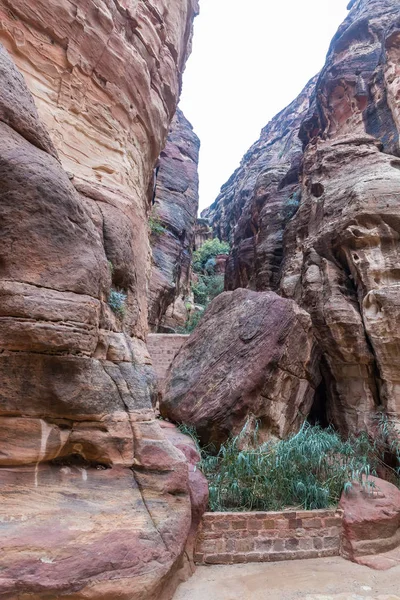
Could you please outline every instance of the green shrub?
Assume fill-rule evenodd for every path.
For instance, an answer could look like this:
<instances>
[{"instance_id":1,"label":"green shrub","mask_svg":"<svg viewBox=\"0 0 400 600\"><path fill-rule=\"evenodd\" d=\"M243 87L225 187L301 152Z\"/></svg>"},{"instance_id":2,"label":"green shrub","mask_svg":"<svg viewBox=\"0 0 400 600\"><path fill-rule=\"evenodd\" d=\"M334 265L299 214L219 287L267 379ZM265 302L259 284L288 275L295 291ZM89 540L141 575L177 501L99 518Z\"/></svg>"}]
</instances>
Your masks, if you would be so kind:
<instances>
[{"instance_id":1,"label":"green shrub","mask_svg":"<svg viewBox=\"0 0 400 600\"><path fill-rule=\"evenodd\" d=\"M193 254L193 267L195 272L199 273L203 272L207 263L211 259L215 259L216 256L220 254L229 254L230 250L230 245L226 242L222 242L217 238L213 238L215 239L208 240L197 250Z\"/></svg>"},{"instance_id":2,"label":"green shrub","mask_svg":"<svg viewBox=\"0 0 400 600\"><path fill-rule=\"evenodd\" d=\"M117 316L122 317L124 316L126 308L125 303L126 303L127 295L123 292L119 290L112 288L109 295L108 302L109 305L112 310Z\"/></svg>"},{"instance_id":3,"label":"green shrub","mask_svg":"<svg viewBox=\"0 0 400 600\"><path fill-rule=\"evenodd\" d=\"M189 314L187 321L184 328L183 329L183 333L192 333L200 321L203 315L203 311L196 311Z\"/></svg>"},{"instance_id":4,"label":"green shrub","mask_svg":"<svg viewBox=\"0 0 400 600\"><path fill-rule=\"evenodd\" d=\"M198 283L192 283L192 289L194 296L195 303L205 307L217 296L224 291L224 275L215 275L209 276L203 275L199 275Z\"/></svg>"},{"instance_id":5,"label":"green shrub","mask_svg":"<svg viewBox=\"0 0 400 600\"><path fill-rule=\"evenodd\" d=\"M149 217L148 224L149 228L152 235L159 235L165 232L166 230L164 226L162 224L159 216L157 215L152 215Z\"/></svg>"},{"instance_id":6,"label":"green shrub","mask_svg":"<svg viewBox=\"0 0 400 600\"><path fill-rule=\"evenodd\" d=\"M325 429L305 423L299 433L286 440L259 443L257 427L249 444L249 420L240 434L224 443L217 454L204 449L200 466L209 483L209 503L211 511L222 511L281 510L287 507L301 507L305 509L321 509L337 505L343 490L350 490L354 481L361 481L366 487L374 485L368 478L370 474L376 474L376 469L383 464L385 453L390 445L385 431L373 442L364 434L349 437L345 442L332 428ZM400 483L400 447L398 442L392 442L391 452L397 453L398 467L392 470L396 484ZM390 427L384 422L389 431Z\"/></svg>"}]
</instances>

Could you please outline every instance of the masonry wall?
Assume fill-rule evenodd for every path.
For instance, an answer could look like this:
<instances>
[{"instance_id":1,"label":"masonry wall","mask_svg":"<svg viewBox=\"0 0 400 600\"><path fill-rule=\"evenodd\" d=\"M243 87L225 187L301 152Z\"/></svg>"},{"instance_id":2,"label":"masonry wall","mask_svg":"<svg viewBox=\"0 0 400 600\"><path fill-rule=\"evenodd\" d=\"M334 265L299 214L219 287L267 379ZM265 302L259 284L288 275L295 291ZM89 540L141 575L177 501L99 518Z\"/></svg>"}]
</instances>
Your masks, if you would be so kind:
<instances>
[{"instance_id":1,"label":"masonry wall","mask_svg":"<svg viewBox=\"0 0 400 600\"><path fill-rule=\"evenodd\" d=\"M189 336L188 335L170 334L149 334L147 340L147 345L160 385L162 386L168 369L179 349Z\"/></svg>"},{"instance_id":2,"label":"masonry wall","mask_svg":"<svg viewBox=\"0 0 400 600\"><path fill-rule=\"evenodd\" d=\"M195 562L202 564L223 564L278 561L285 560L337 556L340 552L343 511L317 510L310 511L231 513L205 513L198 534L195 551Z\"/></svg>"}]
</instances>

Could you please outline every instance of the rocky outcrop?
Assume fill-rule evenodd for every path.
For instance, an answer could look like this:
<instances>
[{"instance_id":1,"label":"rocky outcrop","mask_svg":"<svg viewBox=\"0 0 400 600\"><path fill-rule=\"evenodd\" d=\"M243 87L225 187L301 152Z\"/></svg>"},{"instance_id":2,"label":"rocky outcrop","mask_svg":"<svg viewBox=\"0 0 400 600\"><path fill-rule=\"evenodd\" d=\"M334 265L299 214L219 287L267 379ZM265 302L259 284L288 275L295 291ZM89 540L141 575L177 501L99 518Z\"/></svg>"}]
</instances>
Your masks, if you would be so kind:
<instances>
[{"instance_id":1,"label":"rocky outcrop","mask_svg":"<svg viewBox=\"0 0 400 600\"><path fill-rule=\"evenodd\" d=\"M392 568L400 564L400 490L392 484L383 480L371 477L364 487L357 483L353 484L353 489L348 493L342 496L340 506L344 511L343 524L342 553L344 557L357 563L381 570Z\"/></svg>"},{"instance_id":2,"label":"rocky outcrop","mask_svg":"<svg viewBox=\"0 0 400 600\"><path fill-rule=\"evenodd\" d=\"M0 41L7 47L26 78L42 119L19 71L3 48L0 52L0 214L0 347L1 395L0 514L3 552L0 561L0 597L4 600L27 597L32 600L63 599L129 600L170 598L191 525L191 507L187 461L182 453L169 443L154 416L155 379L144 341L147 327L146 284L150 265L147 223L154 163L162 147L176 104L196 6L189 1L159 2L156 7L142 0L85 2L5 1L0 1Z\"/></svg>"},{"instance_id":3,"label":"rocky outcrop","mask_svg":"<svg viewBox=\"0 0 400 600\"><path fill-rule=\"evenodd\" d=\"M226 268L226 289L231 290L241 286L257 290L276 289L283 253L283 232L287 223L297 210L300 200L299 174L302 156L302 145L298 137L300 125L309 107L310 98L314 90L316 77L309 83L297 99L278 115L262 130L260 139L251 147L244 157L239 167L224 186L214 204L202 212L202 216L210 222L215 236L232 244L232 250Z\"/></svg>"},{"instance_id":4,"label":"rocky outcrop","mask_svg":"<svg viewBox=\"0 0 400 600\"><path fill-rule=\"evenodd\" d=\"M213 231L209 224L208 220L203 218L199 218L196 223L195 230L194 249L197 250L208 240L212 239L213 235Z\"/></svg>"},{"instance_id":5,"label":"rocky outcrop","mask_svg":"<svg viewBox=\"0 0 400 600\"><path fill-rule=\"evenodd\" d=\"M189 486L192 510L192 516L191 527L186 545L186 552L189 559L188 569L189 575L193 573L194 569L194 552L198 529L201 523L202 517L208 506L209 491L207 479L198 466L201 460L200 450L196 445L191 437L182 433L174 424L166 421L161 421L160 425L165 435L166 439L176 448L183 453L189 465Z\"/></svg>"},{"instance_id":6,"label":"rocky outcrop","mask_svg":"<svg viewBox=\"0 0 400 600\"><path fill-rule=\"evenodd\" d=\"M166 147L161 154L158 166L154 202L151 219L152 269L149 290L149 325L153 331L166 327L174 329L185 325L187 318L186 302L190 294L191 261L199 199L198 188L198 166L200 141L182 112L178 109L171 126Z\"/></svg>"},{"instance_id":7,"label":"rocky outcrop","mask_svg":"<svg viewBox=\"0 0 400 600\"><path fill-rule=\"evenodd\" d=\"M351 3L350 13L332 41L325 66L315 82L311 82L296 101L267 126L260 140L246 156L241 168L222 189L221 195L207 213L219 235L233 240L233 250L228 262L227 284L230 289L244 285L260 290L271 289L296 301L311 314L315 334L323 353L322 367L324 382L317 399L319 412L345 432L371 428L376 410L382 410L395 419L400 418L400 391L397 322L400 302L400 281L398 269L400 180L399 141L400 114L398 107L399 74L400 6L395 0L357 0ZM279 171L278 166L287 155L294 158ZM281 139L289 141L281 156Z\"/></svg>"},{"instance_id":8,"label":"rocky outcrop","mask_svg":"<svg viewBox=\"0 0 400 600\"><path fill-rule=\"evenodd\" d=\"M311 330L311 321L308 315L293 302L282 298L272 292L258 293L243 289L239 289L234 292L226 292L217 297L211 304L195 330L176 356L167 377L164 396L160 403L161 414L173 421L193 425L204 443L213 442L219 444L230 435L239 433L250 413L260 420L260 435L266 437L271 435L283 437L297 430L310 410L315 390L319 382L318 355Z\"/></svg>"}]
</instances>

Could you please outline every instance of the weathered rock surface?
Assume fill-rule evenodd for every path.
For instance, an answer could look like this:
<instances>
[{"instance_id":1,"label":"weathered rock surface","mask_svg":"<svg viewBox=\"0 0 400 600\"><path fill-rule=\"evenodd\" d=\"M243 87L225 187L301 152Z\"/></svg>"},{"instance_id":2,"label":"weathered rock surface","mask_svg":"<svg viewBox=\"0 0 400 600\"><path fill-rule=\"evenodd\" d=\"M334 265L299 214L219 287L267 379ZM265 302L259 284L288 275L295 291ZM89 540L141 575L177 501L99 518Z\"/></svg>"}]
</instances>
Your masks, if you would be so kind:
<instances>
[{"instance_id":1,"label":"weathered rock surface","mask_svg":"<svg viewBox=\"0 0 400 600\"><path fill-rule=\"evenodd\" d=\"M296 301L311 314L315 334L323 351L322 369L324 382L318 395L319 412L345 432L371 429L376 410L382 410L395 419L400 419L399 336L396 325L400 307L399 240L400 175L399 144L400 115L398 106L399 82L400 6L396 0L357 0L351 3L349 15L332 41L325 66L317 79L310 83L295 102L265 128L260 139L244 158L241 168L222 189L220 196L206 214L221 237L233 240L233 250L228 261L227 284L229 289L246 286L259 290L271 289Z\"/></svg>"},{"instance_id":2,"label":"weathered rock surface","mask_svg":"<svg viewBox=\"0 0 400 600\"><path fill-rule=\"evenodd\" d=\"M149 325L154 332L161 326L173 328L185 325L187 318L186 302L190 292L191 261L199 199L198 188L198 165L200 141L182 112L178 109L171 126L166 146L162 152L159 161L152 217L156 225L150 239L152 250L152 268L149 289Z\"/></svg>"},{"instance_id":3,"label":"weathered rock surface","mask_svg":"<svg viewBox=\"0 0 400 600\"><path fill-rule=\"evenodd\" d=\"M298 98L279 114L262 130L260 139L250 148L244 157L240 166L222 188L219 196L213 204L202 212L202 217L209 221L216 237L231 242L232 250L226 266L226 289L231 290L240 287L249 287L257 290L276 289L283 252L283 231L287 223L296 211L300 202L299 183L299 174L302 156L302 145L298 137L299 127L309 107L310 98L314 90L316 77L307 84Z\"/></svg>"},{"instance_id":4,"label":"weathered rock surface","mask_svg":"<svg viewBox=\"0 0 400 600\"><path fill-rule=\"evenodd\" d=\"M161 414L176 422L194 425L204 442L220 442L226 439L230 433L239 433L245 422L248 414L252 414L260 420L260 432L266 436L274 435L282 437L296 430L310 410L315 390L319 382L318 356L311 330L311 321L308 315L293 302L282 298L272 292L258 293L243 289L232 292L224 292L213 301L194 332L182 347L175 359L167 376L164 397L160 404Z\"/></svg>"},{"instance_id":5,"label":"weathered rock surface","mask_svg":"<svg viewBox=\"0 0 400 600\"><path fill-rule=\"evenodd\" d=\"M400 565L400 490L392 484L381 479L371 477L370 482L375 486L368 491L364 489L358 484L354 484L353 489L349 494L343 494L340 505L344 512L343 528L342 551L343 556L355 562L377 569L387 569Z\"/></svg>"},{"instance_id":6,"label":"weathered rock surface","mask_svg":"<svg viewBox=\"0 0 400 600\"><path fill-rule=\"evenodd\" d=\"M196 223L195 228L195 232L194 247L197 251L207 240L212 239L213 235L213 231L207 219L199 218Z\"/></svg>"},{"instance_id":7,"label":"weathered rock surface","mask_svg":"<svg viewBox=\"0 0 400 600\"><path fill-rule=\"evenodd\" d=\"M76 3L68 0L30 2L1 0L0 5L0 40L10 51L27 80L39 110L41 121L25 82L4 49L0 49L0 307L0 439L0 520L2 524L0 599L140 600L170 598L191 525L191 507L187 461L182 453L168 442L154 417L155 377L144 341L147 328L146 285L150 266L147 220L154 162L161 151L179 93L180 77L190 39L192 19L197 8L191 1L158 2L156 7L147 2L132 0ZM113 313L108 303L111 285L127 295L120 314Z\"/></svg>"},{"instance_id":8,"label":"weathered rock surface","mask_svg":"<svg viewBox=\"0 0 400 600\"><path fill-rule=\"evenodd\" d=\"M150 268L150 250L148 241L147 214L153 189L153 166L165 144L170 122L175 112L180 90L181 76L191 39L193 15L197 12L197 0L161 1L154 5L144 0L85 0L78 4L71 0L58 0L50 4L46 1L0 0L0 42L8 49L26 80L42 119L58 151L64 169L73 176L73 184L84 196L80 202L85 203L103 236L107 258L113 263L113 285L127 292L130 308L125 319L128 329L144 339L147 328L147 285Z\"/></svg>"},{"instance_id":9,"label":"weathered rock surface","mask_svg":"<svg viewBox=\"0 0 400 600\"><path fill-rule=\"evenodd\" d=\"M208 483L206 478L198 467L201 457L199 451L192 438L184 434L172 423L165 421L161 421L160 425L164 433L167 440L176 448L183 453L189 465L189 484L192 512L191 528L186 545L186 550L189 560L190 575L194 570L194 548L198 529L204 513L207 509L209 496Z\"/></svg>"}]
</instances>

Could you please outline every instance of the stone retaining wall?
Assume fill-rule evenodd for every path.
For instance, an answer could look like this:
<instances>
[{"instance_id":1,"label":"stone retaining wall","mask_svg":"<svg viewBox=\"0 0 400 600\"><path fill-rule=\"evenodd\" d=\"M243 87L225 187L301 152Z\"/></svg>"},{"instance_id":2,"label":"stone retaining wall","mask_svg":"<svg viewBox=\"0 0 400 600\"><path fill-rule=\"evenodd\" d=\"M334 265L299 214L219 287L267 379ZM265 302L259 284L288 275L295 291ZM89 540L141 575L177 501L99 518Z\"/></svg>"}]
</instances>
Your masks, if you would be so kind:
<instances>
[{"instance_id":1,"label":"stone retaining wall","mask_svg":"<svg viewBox=\"0 0 400 600\"><path fill-rule=\"evenodd\" d=\"M189 336L188 335L172 334L149 334L147 340L147 345L160 386L163 384L168 369L179 349Z\"/></svg>"},{"instance_id":2,"label":"stone retaining wall","mask_svg":"<svg viewBox=\"0 0 400 600\"><path fill-rule=\"evenodd\" d=\"M276 561L334 556L340 555L343 510L317 510L315 511L255 512L247 513L205 513L198 534L195 551L195 562L202 564L223 564Z\"/></svg>"}]
</instances>

